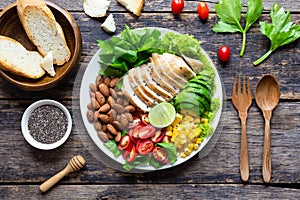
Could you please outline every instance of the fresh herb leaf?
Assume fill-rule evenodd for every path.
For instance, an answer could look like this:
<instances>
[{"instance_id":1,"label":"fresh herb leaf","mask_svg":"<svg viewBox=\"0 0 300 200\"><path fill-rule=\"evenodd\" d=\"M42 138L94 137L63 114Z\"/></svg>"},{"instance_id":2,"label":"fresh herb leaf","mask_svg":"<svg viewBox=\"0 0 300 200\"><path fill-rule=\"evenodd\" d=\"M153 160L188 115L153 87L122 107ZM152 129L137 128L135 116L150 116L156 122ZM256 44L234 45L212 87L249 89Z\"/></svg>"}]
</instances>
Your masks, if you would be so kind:
<instances>
[{"instance_id":1,"label":"fresh herb leaf","mask_svg":"<svg viewBox=\"0 0 300 200\"><path fill-rule=\"evenodd\" d=\"M245 13L245 18L246 24L244 29L241 24L240 25L242 6L242 1L240 0L227 0L225 1L219 0L219 3L215 5L215 7L217 15L220 19L216 25L214 26L212 30L217 33L222 32L222 33L226 32L233 33L238 32L242 33L243 38L242 41L242 48L239 56L243 56L245 51L246 43L246 34L247 32L254 22L258 20L262 13L263 9L263 7L262 0L248 0L248 6L247 4L248 9L246 15Z\"/></svg>"},{"instance_id":2,"label":"fresh herb leaf","mask_svg":"<svg viewBox=\"0 0 300 200\"><path fill-rule=\"evenodd\" d=\"M162 147L163 148L167 151L167 154L171 164L175 163L177 161L177 157L176 155L177 153L175 145L172 143L157 143L157 145Z\"/></svg>"},{"instance_id":3,"label":"fresh herb leaf","mask_svg":"<svg viewBox=\"0 0 300 200\"><path fill-rule=\"evenodd\" d=\"M148 61L152 52L162 53L160 39L161 33L156 29L142 29L132 30L126 25L125 28L120 34L120 36L114 36L108 40L103 41L98 39L98 45L101 49L99 57L100 57L100 69L99 74L109 76L120 76L127 72L130 69L136 66L138 66Z\"/></svg>"},{"instance_id":4,"label":"fresh herb leaf","mask_svg":"<svg viewBox=\"0 0 300 200\"><path fill-rule=\"evenodd\" d=\"M121 155L121 151L119 150L115 141L113 140L108 140L105 144L104 142L104 146L110 150L114 155L116 157L120 156Z\"/></svg>"},{"instance_id":5,"label":"fresh herb leaf","mask_svg":"<svg viewBox=\"0 0 300 200\"><path fill-rule=\"evenodd\" d=\"M290 43L296 40L300 37L300 25L293 24L291 16L289 11L285 11L284 8L280 7L279 4L275 3L272 7L270 15L271 17L272 22L273 23L269 24L265 22L260 22L261 32L268 37L271 41L271 46L268 52L266 53L260 58L254 62L252 64L257 65L264 61L269 55L279 47Z\"/></svg>"},{"instance_id":6,"label":"fresh herb leaf","mask_svg":"<svg viewBox=\"0 0 300 200\"><path fill-rule=\"evenodd\" d=\"M148 165L150 162L151 157L147 156L149 155L142 156L144 155L138 155L134 161L135 162L125 162L123 166L124 169L128 171L132 170L134 168L138 165L145 164L143 165Z\"/></svg>"}]
</instances>

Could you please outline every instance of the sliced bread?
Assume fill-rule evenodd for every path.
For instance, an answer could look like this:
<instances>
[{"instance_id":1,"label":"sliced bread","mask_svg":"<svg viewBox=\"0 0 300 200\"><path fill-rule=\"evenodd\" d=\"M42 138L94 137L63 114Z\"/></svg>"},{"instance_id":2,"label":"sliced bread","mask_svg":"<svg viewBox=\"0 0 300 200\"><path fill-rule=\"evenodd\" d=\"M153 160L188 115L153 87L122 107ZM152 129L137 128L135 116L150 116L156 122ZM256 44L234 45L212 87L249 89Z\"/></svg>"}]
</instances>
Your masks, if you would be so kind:
<instances>
[{"instance_id":1,"label":"sliced bread","mask_svg":"<svg viewBox=\"0 0 300 200\"><path fill-rule=\"evenodd\" d=\"M136 16L140 16L144 2L144 0L117 0L118 2L131 12L133 12Z\"/></svg>"},{"instance_id":2,"label":"sliced bread","mask_svg":"<svg viewBox=\"0 0 300 200\"><path fill-rule=\"evenodd\" d=\"M40 64L43 69L51 76L54 77L56 74L53 64L53 57L52 52L48 52L46 56L42 59Z\"/></svg>"},{"instance_id":3,"label":"sliced bread","mask_svg":"<svg viewBox=\"0 0 300 200\"><path fill-rule=\"evenodd\" d=\"M113 16L113 14L109 14L109 15L101 26L103 29L104 30L109 33L112 33L116 31L116 27L115 22Z\"/></svg>"},{"instance_id":4,"label":"sliced bread","mask_svg":"<svg viewBox=\"0 0 300 200\"><path fill-rule=\"evenodd\" d=\"M53 55L53 62L58 65L62 65L70 59L71 55L70 49L68 48L63 31L61 27L57 22L53 14L43 0L17 0L17 7L19 18L28 36L32 43L36 45L38 50L42 56L46 56L47 53L51 51Z\"/></svg>"},{"instance_id":5,"label":"sliced bread","mask_svg":"<svg viewBox=\"0 0 300 200\"><path fill-rule=\"evenodd\" d=\"M40 63L43 58L42 57L38 52L32 51L28 51L22 44L15 40L11 38L4 36L0 36L0 69L11 72L12 73L21 76L34 79L37 79L41 77L45 74L45 71L41 68Z\"/></svg>"},{"instance_id":6,"label":"sliced bread","mask_svg":"<svg viewBox=\"0 0 300 200\"><path fill-rule=\"evenodd\" d=\"M84 0L83 9L84 7L84 12L91 17L102 17L106 16L106 13L109 7L110 3L110 1L106 0Z\"/></svg>"}]
</instances>

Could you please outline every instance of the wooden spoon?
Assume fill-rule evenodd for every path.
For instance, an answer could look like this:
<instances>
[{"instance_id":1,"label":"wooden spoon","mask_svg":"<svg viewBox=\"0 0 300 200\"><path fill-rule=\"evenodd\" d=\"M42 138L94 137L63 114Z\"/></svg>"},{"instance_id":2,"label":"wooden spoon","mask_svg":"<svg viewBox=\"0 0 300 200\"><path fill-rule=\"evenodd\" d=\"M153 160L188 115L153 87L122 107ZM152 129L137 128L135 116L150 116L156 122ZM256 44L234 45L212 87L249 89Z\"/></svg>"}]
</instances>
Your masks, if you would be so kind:
<instances>
[{"instance_id":1,"label":"wooden spoon","mask_svg":"<svg viewBox=\"0 0 300 200\"><path fill-rule=\"evenodd\" d=\"M83 157L79 155L73 157L65 168L61 171L55 175L44 182L44 183L40 185L40 191L45 192L47 191L55 184L65 176L71 172L78 171L85 166L85 161Z\"/></svg>"},{"instance_id":2,"label":"wooden spoon","mask_svg":"<svg viewBox=\"0 0 300 200\"><path fill-rule=\"evenodd\" d=\"M267 183L270 182L271 176L271 153L270 130L270 121L272 116L272 112L273 110L277 105L279 101L280 97L280 90L278 82L272 75L266 75L262 77L258 83L256 88L255 95L256 102L262 111L263 115L265 119L265 127L264 144L264 148L262 166L263 181Z\"/></svg>"}]
</instances>

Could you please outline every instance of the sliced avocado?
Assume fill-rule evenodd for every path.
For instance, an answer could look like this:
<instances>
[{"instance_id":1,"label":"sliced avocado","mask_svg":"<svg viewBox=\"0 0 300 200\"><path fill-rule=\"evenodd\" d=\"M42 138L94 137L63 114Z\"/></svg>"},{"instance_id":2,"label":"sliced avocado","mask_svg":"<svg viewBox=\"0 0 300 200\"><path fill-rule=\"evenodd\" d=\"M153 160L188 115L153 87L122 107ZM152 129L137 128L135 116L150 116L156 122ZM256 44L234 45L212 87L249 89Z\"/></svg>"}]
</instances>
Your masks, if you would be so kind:
<instances>
[{"instance_id":1,"label":"sliced avocado","mask_svg":"<svg viewBox=\"0 0 300 200\"><path fill-rule=\"evenodd\" d=\"M177 104L188 103L196 105L194 106L202 107L206 110L209 110L210 106L210 104L206 99L205 97L197 95L197 94L189 92L184 92L184 91L180 93L180 94L176 96L175 103L175 107Z\"/></svg>"},{"instance_id":2,"label":"sliced avocado","mask_svg":"<svg viewBox=\"0 0 300 200\"><path fill-rule=\"evenodd\" d=\"M192 79L185 85L183 89L185 89L187 87L191 86L191 84L195 84L200 85L206 88L209 92L210 93L211 93L213 88L211 84L210 83L205 81L201 79L196 79L194 78Z\"/></svg>"},{"instance_id":3,"label":"sliced avocado","mask_svg":"<svg viewBox=\"0 0 300 200\"><path fill-rule=\"evenodd\" d=\"M197 84L192 84L192 83L186 87L183 91L185 92L189 92L194 93L200 96L204 96L206 100L210 103L211 103L211 95L209 91L208 92L207 88Z\"/></svg>"},{"instance_id":4,"label":"sliced avocado","mask_svg":"<svg viewBox=\"0 0 300 200\"><path fill-rule=\"evenodd\" d=\"M177 111L183 114L189 114L196 117L199 116L203 116L205 114L206 110L202 107L198 105L198 106L194 104L185 102L186 103L181 103L179 104L175 107Z\"/></svg>"}]
</instances>

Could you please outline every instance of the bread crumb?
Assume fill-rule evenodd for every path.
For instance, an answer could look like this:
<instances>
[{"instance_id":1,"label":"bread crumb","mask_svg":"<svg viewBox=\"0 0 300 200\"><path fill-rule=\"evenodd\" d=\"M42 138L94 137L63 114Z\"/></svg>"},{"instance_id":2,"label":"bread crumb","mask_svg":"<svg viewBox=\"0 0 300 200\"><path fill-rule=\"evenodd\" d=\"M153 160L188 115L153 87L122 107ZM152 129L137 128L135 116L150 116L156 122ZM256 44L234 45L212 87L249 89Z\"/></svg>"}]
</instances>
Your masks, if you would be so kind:
<instances>
[{"instance_id":1,"label":"bread crumb","mask_svg":"<svg viewBox=\"0 0 300 200\"><path fill-rule=\"evenodd\" d=\"M109 33L112 33L116 31L116 28L114 19L112 14L110 14L106 19L104 22L101 26L103 29L104 30Z\"/></svg>"},{"instance_id":2,"label":"bread crumb","mask_svg":"<svg viewBox=\"0 0 300 200\"><path fill-rule=\"evenodd\" d=\"M108 9L111 2L107 0L84 0L84 5L83 3L84 11L88 16L93 17L102 17L106 16L106 12Z\"/></svg>"}]
</instances>

